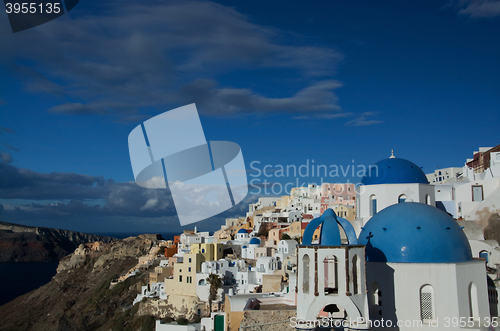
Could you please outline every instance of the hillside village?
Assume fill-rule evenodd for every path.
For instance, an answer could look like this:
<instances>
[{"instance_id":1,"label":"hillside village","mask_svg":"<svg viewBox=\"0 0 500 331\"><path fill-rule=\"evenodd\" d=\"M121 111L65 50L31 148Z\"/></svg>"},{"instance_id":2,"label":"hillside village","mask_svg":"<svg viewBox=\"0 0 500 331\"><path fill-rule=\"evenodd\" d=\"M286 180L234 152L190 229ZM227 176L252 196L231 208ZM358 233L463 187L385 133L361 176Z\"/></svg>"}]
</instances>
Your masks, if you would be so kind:
<instances>
[{"instance_id":1,"label":"hillside village","mask_svg":"<svg viewBox=\"0 0 500 331\"><path fill-rule=\"evenodd\" d=\"M498 298L500 271L500 214L500 145L492 148L480 148L463 166L438 169L433 173L425 175L415 163L393 156L376 163L377 175L363 178L362 185L325 183L292 189L289 196L259 198L241 218L228 218L223 226L212 234L195 229L185 230L173 240L156 239L148 254L139 257L137 265L111 283L113 287L145 269L150 273L148 281L133 302L163 318L156 321L156 330L243 330L249 327L280 329L316 329L322 318L341 323L345 329L382 329L381 320L420 322L420 328L437 328L433 324L454 317L467 319L467 330L478 330L497 318L499 309ZM86 247L86 251L105 249L106 244L95 243ZM405 325L400 330L412 330L414 326ZM450 329L463 329L459 324Z\"/></svg>"}]
</instances>

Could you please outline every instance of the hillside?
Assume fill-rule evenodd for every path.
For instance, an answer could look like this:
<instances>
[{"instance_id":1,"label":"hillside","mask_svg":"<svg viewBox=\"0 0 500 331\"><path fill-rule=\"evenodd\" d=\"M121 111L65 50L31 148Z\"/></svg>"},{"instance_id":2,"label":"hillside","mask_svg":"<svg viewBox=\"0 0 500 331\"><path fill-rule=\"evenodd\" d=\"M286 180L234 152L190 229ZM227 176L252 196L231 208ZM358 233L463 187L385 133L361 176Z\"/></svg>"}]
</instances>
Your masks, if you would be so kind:
<instances>
[{"instance_id":1,"label":"hillside","mask_svg":"<svg viewBox=\"0 0 500 331\"><path fill-rule=\"evenodd\" d=\"M74 253L65 257L60 261L57 273L49 283L0 307L0 330L41 330L45 331L56 330L60 331L109 330L154 330L154 316L142 315L137 312L140 305L130 306L140 290L140 286L147 284L147 269L139 272L114 286L110 286L111 281L125 274L138 263L138 257L147 254L156 241L156 235L141 235L120 240L104 245L100 251L89 251L82 245L77 248Z\"/></svg>"},{"instance_id":2,"label":"hillside","mask_svg":"<svg viewBox=\"0 0 500 331\"><path fill-rule=\"evenodd\" d=\"M21 225L3 222L0 222L0 262L27 262L50 261L56 261L71 253L81 244L99 241L106 243L112 242L115 238L77 232L73 231Z\"/></svg>"}]
</instances>

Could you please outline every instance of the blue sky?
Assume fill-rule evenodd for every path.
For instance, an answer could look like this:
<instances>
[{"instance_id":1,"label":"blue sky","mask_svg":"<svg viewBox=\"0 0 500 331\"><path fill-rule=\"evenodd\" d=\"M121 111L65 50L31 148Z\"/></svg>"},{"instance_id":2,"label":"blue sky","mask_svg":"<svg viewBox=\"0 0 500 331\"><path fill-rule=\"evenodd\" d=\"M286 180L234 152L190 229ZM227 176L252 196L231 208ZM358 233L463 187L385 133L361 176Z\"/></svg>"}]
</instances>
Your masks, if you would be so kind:
<instances>
[{"instance_id":1,"label":"blue sky","mask_svg":"<svg viewBox=\"0 0 500 331\"><path fill-rule=\"evenodd\" d=\"M240 144L248 169L255 160L261 165L302 165L308 161L329 166L369 165L389 156L392 148L396 156L412 160L428 174L437 167L460 166L480 147L500 144L500 1L486 0L438 1L274 1L221 1L217 2L175 1L111 1L103 2L82 0L70 13L36 28L12 34L6 14L0 14L0 156L0 219L5 221L94 232L167 232L180 230L168 191L140 189L134 184L127 146L127 134L144 120L167 110L196 102L207 140L228 140ZM213 231L226 217L243 215L248 208L243 204L198 225ZM359 177L324 178L324 182L358 182ZM288 183L296 178L270 177L269 182ZM152 209L143 208L152 198L159 202ZM317 182L321 178L311 177L306 181Z\"/></svg>"}]
</instances>

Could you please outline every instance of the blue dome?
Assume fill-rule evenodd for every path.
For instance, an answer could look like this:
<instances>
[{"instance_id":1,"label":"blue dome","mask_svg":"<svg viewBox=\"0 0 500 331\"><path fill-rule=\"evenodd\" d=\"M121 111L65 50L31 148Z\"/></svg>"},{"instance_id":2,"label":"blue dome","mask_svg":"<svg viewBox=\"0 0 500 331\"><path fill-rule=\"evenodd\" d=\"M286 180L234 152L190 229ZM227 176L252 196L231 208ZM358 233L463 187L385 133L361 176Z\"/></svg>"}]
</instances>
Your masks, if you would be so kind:
<instances>
[{"instance_id":1,"label":"blue dome","mask_svg":"<svg viewBox=\"0 0 500 331\"><path fill-rule=\"evenodd\" d=\"M251 245L253 244L260 245L260 241L259 239L254 237L254 238L251 239L249 243Z\"/></svg>"},{"instance_id":2,"label":"blue dome","mask_svg":"<svg viewBox=\"0 0 500 331\"><path fill-rule=\"evenodd\" d=\"M339 224L344 231L350 245L357 245L357 240L354 229L350 222L343 218L337 216L332 209L327 209L321 216L310 221L304 231L302 245L312 245L313 237L315 231L321 224L319 239L319 245L326 246L341 246L341 241L339 228Z\"/></svg>"},{"instance_id":3,"label":"blue dome","mask_svg":"<svg viewBox=\"0 0 500 331\"><path fill-rule=\"evenodd\" d=\"M419 166L410 161L399 158L388 158L378 162L370 168L362 179L361 183L365 185L390 184L395 184L416 183L427 184L429 183L426 176Z\"/></svg>"},{"instance_id":4,"label":"blue dome","mask_svg":"<svg viewBox=\"0 0 500 331\"><path fill-rule=\"evenodd\" d=\"M245 245L243 245L242 248L243 249L247 248L247 246Z\"/></svg>"},{"instance_id":5,"label":"blue dome","mask_svg":"<svg viewBox=\"0 0 500 331\"><path fill-rule=\"evenodd\" d=\"M359 236L358 242L366 246L365 252L367 261L374 262L432 263L450 263L463 262L473 260L468 239L455 220L446 213L434 207L422 203L404 202L387 207L372 217L363 228Z\"/></svg>"},{"instance_id":6,"label":"blue dome","mask_svg":"<svg viewBox=\"0 0 500 331\"><path fill-rule=\"evenodd\" d=\"M244 229L243 228L241 229L236 233L240 234L243 233L244 234L248 234L248 232Z\"/></svg>"}]
</instances>

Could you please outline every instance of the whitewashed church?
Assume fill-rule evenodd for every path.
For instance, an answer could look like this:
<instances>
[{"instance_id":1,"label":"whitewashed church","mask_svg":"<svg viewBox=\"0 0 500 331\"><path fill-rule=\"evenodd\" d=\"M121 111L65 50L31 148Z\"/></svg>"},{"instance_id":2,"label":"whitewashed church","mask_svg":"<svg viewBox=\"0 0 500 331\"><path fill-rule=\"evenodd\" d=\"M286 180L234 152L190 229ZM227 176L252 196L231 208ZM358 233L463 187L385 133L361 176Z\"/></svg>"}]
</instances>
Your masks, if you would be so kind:
<instances>
[{"instance_id":1,"label":"whitewashed church","mask_svg":"<svg viewBox=\"0 0 500 331\"><path fill-rule=\"evenodd\" d=\"M434 189L420 168L410 161L392 157L377 163L378 173L368 173L358 190L357 198L358 218L353 224L338 216L330 209L324 212L322 216L311 221L305 230L302 244L298 248L297 293L297 319L304 322L296 329L316 329L321 323L313 325L312 321L319 321L324 318L332 323L338 322L345 330L488 330L492 312L496 316L496 309L490 313L485 260L472 257L468 239L459 225L451 216L435 207ZM313 232L321 225L319 244L312 245ZM341 232L345 233L348 242L341 243Z\"/></svg>"}]
</instances>

